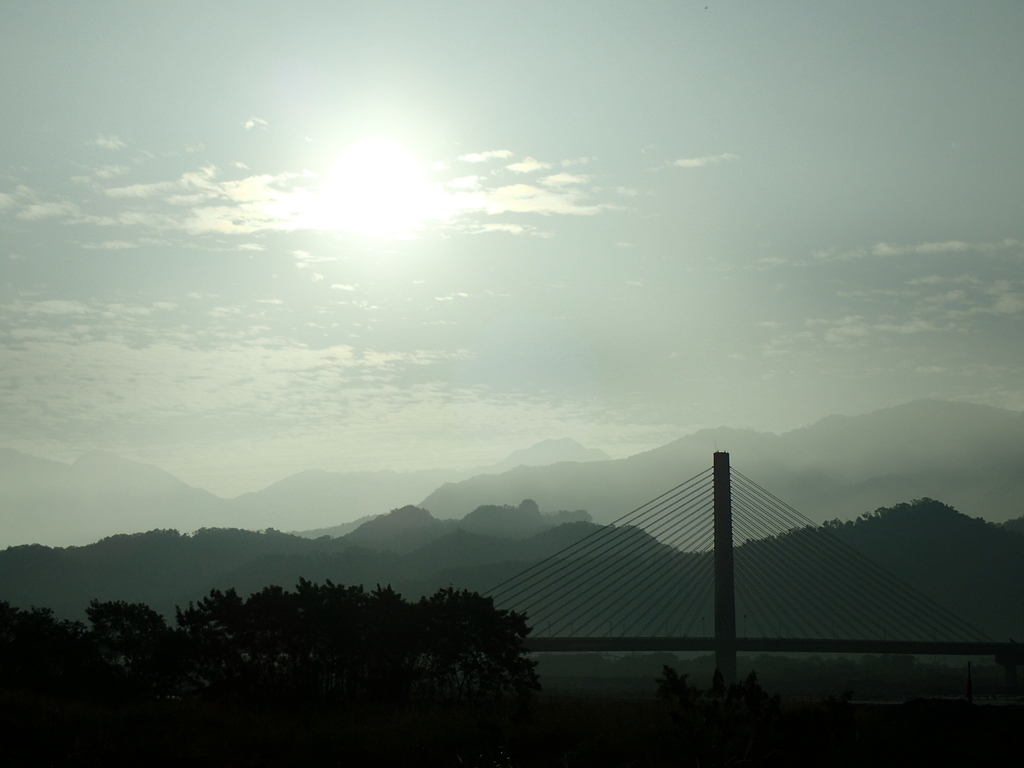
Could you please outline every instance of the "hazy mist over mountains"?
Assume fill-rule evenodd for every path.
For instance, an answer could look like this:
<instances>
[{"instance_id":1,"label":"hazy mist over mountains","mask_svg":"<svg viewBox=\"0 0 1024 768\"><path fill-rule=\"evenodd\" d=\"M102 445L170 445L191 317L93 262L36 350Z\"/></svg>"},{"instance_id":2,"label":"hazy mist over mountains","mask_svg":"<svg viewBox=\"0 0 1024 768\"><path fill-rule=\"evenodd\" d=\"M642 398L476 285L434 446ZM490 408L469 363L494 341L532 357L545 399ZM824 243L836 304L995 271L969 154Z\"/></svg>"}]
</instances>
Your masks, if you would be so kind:
<instances>
[{"instance_id":1,"label":"hazy mist over mountains","mask_svg":"<svg viewBox=\"0 0 1024 768\"><path fill-rule=\"evenodd\" d=\"M922 400L856 417L831 416L807 427L778 435L747 430L706 429L656 449L599 466L583 464L520 468L497 476L482 476L440 487L420 504L440 516L461 516L482 503L510 503L529 496L544 508L583 507L599 522L607 523L710 466L714 450L731 451L733 467L817 523L834 518L846 519L894 502L924 497L938 498L972 515L998 523L1024 515L1024 414L987 406Z\"/></svg>"},{"instance_id":2,"label":"hazy mist over mountains","mask_svg":"<svg viewBox=\"0 0 1024 768\"><path fill-rule=\"evenodd\" d=\"M705 430L627 459L611 460L568 440L548 441L470 477L452 471L444 483L445 470L428 473L299 473L259 492L225 500L185 484L161 470L100 453L87 454L70 466L9 451L0 452L5 537L9 546L0 552L0 594L14 605L45 605L65 616L78 616L90 599L142 601L166 614L215 588L236 587L243 596L268 584L291 586L300 578L346 584L389 584L412 599L447 585L483 592L596 530L604 524L709 467L714 449L730 450L733 467L813 520L860 518L831 530L880 565L994 637L1019 636L1024 630L1024 604L1018 604L1024 565L1024 472L1024 417L1012 411L958 403L919 401L857 417L832 417L783 435L730 429ZM335 523L297 535L280 529L303 530L303 522ZM884 506L886 513L859 517Z\"/></svg>"},{"instance_id":3,"label":"hazy mist over mountains","mask_svg":"<svg viewBox=\"0 0 1024 768\"><path fill-rule=\"evenodd\" d=\"M60 546L85 544L104 536L169 527L186 532L206 527L230 527L248 529L312 530L313 535L338 535L354 528L353 522L420 500L441 484L530 464L609 460L601 450L585 448L571 439L546 440L528 449L519 450L497 465L466 470L440 469L406 472L383 471L342 473L307 469L260 490L227 500L188 485L161 469L96 451L85 454L71 465L30 456L10 449L0 449L0 546L34 543Z\"/></svg>"},{"instance_id":4,"label":"hazy mist over mountains","mask_svg":"<svg viewBox=\"0 0 1024 768\"><path fill-rule=\"evenodd\" d=\"M262 490L227 500L187 485L160 469L99 452L86 453L71 465L32 457L9 449L0 449L0 472L3 531L0 544L82 545L108 535L166 528L188 531L216 527L308 531L310 535L339 535L355 529L355 522L413 503L440 519L464 518L479 507L493 505L519 506L525 498L536 500L539 513L561 510L586 510L596 522L605 524L710 466L713 450L730 450L734 467L813 520L847 519L882 506L921 497L937 498L970 515L998 523L1024 516L1024 414L987 406L934 401L916 402L856 417L832 417L782 435L735 429L703 430L648 452L617 460L567 439L544 441L493 466L464 471L439 469L414 472L300 472Z\"/></svg>"}]
</instances>

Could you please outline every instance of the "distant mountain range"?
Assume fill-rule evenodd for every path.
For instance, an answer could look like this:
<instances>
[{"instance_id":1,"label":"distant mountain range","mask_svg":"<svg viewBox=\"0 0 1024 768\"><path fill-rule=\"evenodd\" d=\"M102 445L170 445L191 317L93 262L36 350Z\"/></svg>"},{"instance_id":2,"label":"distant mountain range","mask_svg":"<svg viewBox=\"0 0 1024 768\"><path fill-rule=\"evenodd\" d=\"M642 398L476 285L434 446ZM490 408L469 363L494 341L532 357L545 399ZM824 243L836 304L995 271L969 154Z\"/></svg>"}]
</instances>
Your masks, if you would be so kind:
<instances>
[{"instance_id":1,"label":"distant mountain range","mask_svg":"<svg viewBox=\"0 0 1024 768\"><path fill-rule=\"evenodd\" d=\"M439 517L458 517L483 504L510 504L531 497L544 509L584 508L600 523L610 522L710 466L715 449L731 452L731 466L818 523L833 518L847 519L883 506L923 497L939 498L970 514L998 523L1024 515L1024 414L986 406L923 400L861 416L830 416L808 427L779 435L724 428L703 430L653 450L600 465L583 463L519 468L498 475L480 476L439 487L417 504Z\"/></svg>"},{"instance_id":2,"label":"distant mountain range","mask_svg":"<svg viewBox=\"0 0 1024 768\"><path fill-rule=\"evenodd\" d=\"M355 528L363 520L416 501L443 483L505 470L515 466L557 462L610 460L605 452L587 448L570 439L545 441L515 452L497 465L469 470L438 469L408 472L330 472L312 469L290 476L259 491L227 500L188 485L161 469L98 451L87 453L71 464L41 459L10 449L0 449L0 546L34 543L54 545L82 545L109 535L169 528L187 532L201 528L224 527L251 529L308 530L310 535L341 535Z\"/></svg>"},{"instance_id":3,"label":"distant mountain range","mask_svg":"<svg viewBox=\"0 0 1024 768\"><path fill-rule=\"evenodd\" d=\"M941 499L970 514L998 523L1024 517L1024 414L986 406L924 400L860 416L825 418L810 426L780 435L724 428L704 430L648 452L617 460L567 439L544 441L493 466L464 471L440 469L415 472L300 472L262 490L226 500L189 486L160 469L96 451L70 465L0 448L0 546L38 542L53 545L84 544L104 536L162 528L186 531L216 527L302 531L308 536L341 536L373 517L410 504L429 510L436 519L459 519L486 505L517 506L525 499L534 499L540 510L585 509L601 524L615 519L710 466L714 449L730 451L733 467L815 521L849 518L893 503L927 497Z\"/></svg>"},{"instance_id":4,"label":"distant mountain range","mask_svg":"<svg viewBox=\"0 0 1024 768\"><path fill-rule=\"evenodd\" d=\"M225 501L206 491L189 486L168 473L150 465L130 461L99 451L86 453L71 465L34 457L9 449L0 450L0 545L42 542L50 544L83 544L105 535L169 527L191 530L210 525L245 526L241 518L235 518Z\"/></svg>"}]
</instances>

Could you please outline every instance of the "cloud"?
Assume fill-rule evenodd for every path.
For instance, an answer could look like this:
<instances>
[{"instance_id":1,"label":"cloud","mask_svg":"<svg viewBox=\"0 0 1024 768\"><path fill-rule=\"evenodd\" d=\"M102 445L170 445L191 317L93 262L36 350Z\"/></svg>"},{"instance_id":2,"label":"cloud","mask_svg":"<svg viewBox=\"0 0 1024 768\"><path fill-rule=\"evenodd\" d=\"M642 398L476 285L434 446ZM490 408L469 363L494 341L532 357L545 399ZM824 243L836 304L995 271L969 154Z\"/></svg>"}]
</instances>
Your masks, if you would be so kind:
<instances>
[{"instance_id":1,"label":"cloud","mask_svg":"<svg viewBox=\"0 0 1024 768\"><path fill-rule=\"evenodd\" d=\"M72 300L63 300L54 299L34 302L15 301L8 304L7 308L13 313L31 315L77 315L94 313L94 310L81 302Z\"/></svg>"},{"instance_id":2,"label":"cloud","mask_svg":"<svg viewBox=\"0 0 1024 768\"><path fill-rule=\"evenodd\" d=\"M559 187L569 185L586 183L590 180L590 176L573 174L563 172L542 178L539 180L541 184L548 186Z\"/></svg>"},{"instance_id":3,"label":"cloud","mask_svg":"<svg viewBox=\"0 0 1024 768\"><path fill-rule=\"evenodd\" d=\"M739 159L737 155L730 153L725 153L717 155L710 155L693 158L688 158L678 159L670 163L670 166L684 168L698 168Z\"/></svg>"},{"instance_id":4,"label":"cloud","mask_svg":"<svg viewBox=\"0 0 1024 768\"><path fill-rule=\"evenodd\" d=\"M991 309L993 314L1002 315L1010 315L1019 313L1024 310L1024 293L1020 293L1020 285L1007 280L997 280L987 292L997 298Z\"/></svg>"},{"instance_id":5,"label":"cloud","mask_svg":"<svg viewBox=\"0 0 1024 768\"><path fill-rule=\"evenodd\" d=\"M106 165L108 166L103 166L95 171L95 174L98 178L107 179L127 173L131 169L127 166L119 165Z\"/></svg>"},{"instance_id":6,"label":"cloud","mask_svg":"<svg viewBox=\"0 0 1024 768\"><path fill-rule=\"evenodd\" d=\"M950 283L955 284L975 284L979 282L978 278L974 276L965 274L957 277L944 277L936 275L931 275L919 278L914 278L907 281L907 285L938 285Z\"/></svg>"},{"instance_id":7,"label":"cloud","mask_svg":"<svg viewBox=\"0 0 1024 768\"><path fill-rule=\"evenodd\" d=\"M56 216L71 217L76 217L80 215L80 208L75 204L68 201L53 201L55 202L35 203L29 204L16 214L18 218L26 220L37 220Z\"/></svg>"},{"instance_id":8,"label":"cloud","mask_svg":"<svg viewBox=\"0 0 1024 768\"><path fill-rule=\"evenodd\" d=\"M473 175L454 179L445 183L445 187L456 190L472 190L480 188L484 177Z\"/></svg>"},{"instance_id":9,"label":"cloud","mask_svg":"<svg viewBox=\"0 0 1024 768\"><path fill-rule=\"evenodd\" d=\"M323 262L336 260L336 256L318 256L303 250L295 250L290 253L302 266Z\"/></svg>"},{"instance_id":10,"label":"cloud","mask_svg":"<svg viewBox=\"0 0 1024 768\"><path fill-rule=\"evenodd\" d=\"M173 190L179 188L181 182L157 182L146 184L136 184L123 187L106 188L105 193L108 197L115 198L148 198L153 197L161 193Z\"/></svg>"},{"instance_id":11,"label":"cloud","mask_svg":"<svg viewBox=\"0 0 1024 768\"><path fill-rule=\"evenodd\" d=\"M501 150L487 151L479 153L472 153L460 156L457 159L461 161L475 163L484 162L492 158L505 159L514 155L511 151L503 149Z\"/></svg>"},{"instance_id":12,"label":"cloud","mask_svg":"<svg viewBox=\"0 0 1024 768\"><path fill-rule=\"evenodd\" d=\"M873 328L880 331L890 332L905 335L938 330L934 324L928 321L917 318L901 323L879 323L874 325Z\"/></svg>"},{"instance_id":13,"label":"cloud","mask_svg":"<svg viewBox=\"0 0 1024 768\"><path fill-rule=\"evenodd\" d=\"M526 173L550 168L552 164L545 162L539 161L532 157L526 157L521 161L506 166L506 168L518 173Z\"/></svg>"},{"instance_id":14,"label":"cloud","mask_svg":"<svg viewBox=\"0 0 1024 768\"><path fill-rule=\"evenodd\" d=\"M121 250L137 248L137 244L131 242L120 240L110 240L97 243L83 243L81 247L84 249L95 250Z\"/></svg>"},{"instance_id":15,"label":"cloud","mask_svg":"<svg viewBox=\"0 0 1024 768\"><path fill-rule=\"evenodd\" d=\"M90 142L92 145L107 149L115 150L123 148L128 145L116 135L109 135L97 134L96 139Z\"/></svg>"},{"instance_id":16,"label":"cloud","mask_svg":"<svg viewBox=\"0 0 1024 768\"><path fill-rule=\"evenodd\" d=\"M578 158L562 160L560 164L564 167L568 167L574 165L580 164L584 164L597 159L596 157L580 157Z\"/></svg>"},{"instance_id":17,"label":"cloud","mask_svg":"<svg viewBox=\"0 0 1024 768\"><path fill-rule=\"evenodd\" d=\"M98 213L83 213L77 201L41 201L30 189L20 188L0 197L0 207L27 221L56 218L108 227L122 226L145 227L160 231L179 230L192 235L253 235L266 232L312 231L364 233L359 222L338 213L341 199L331 180L309 171L243 175L244 170L231 167L227 179L217 166L207 165L168 180L156 180L104 188L95 184L88 189L101 198L89 201ZM388 188L386 176L381 189L366 190L366 197L380 196L382 206L398 204L397 213L409 218L402 231L381 236L401 237L441 228L462 232L501 231L520 234L534 228L518 222L486 223L479 218L496 214L541 215L590 215L619 207L594 198L602 193L612 195L615 191L598 188L582 189L593 177L561 171L543 177L535 184L500 184L501 175L468 175L445 181L416 180L416 186ZM522 174L552 165L529 157L506 167ZM133 242L133 237L112 238L81 246L94 249L124 247L110 244ZM124 166L106 166L99 172L110 178L120 176ZM507 157L508 150L477 153L482 159ZM263 247L251 242L233 246L240 250L257 250ZM306 256L300 258L302 262L324 261L334 258ZM344 193L361 201L363 190L353 189Z\"/></svg>"},{"instance_id":18,"label":"cloud","mask_svg":"<svg viewBox=\"0 0 1024 768\"><path fill-rule=\"evenodd\" d=\"M1013 239L1006 239L999 242L988 242L972 243L956 240L940 242L929 242L912 245L899 246L881 242L873 246L871 250L872 254L881 257L888 257L912 254L920 254L924 255L975 252L990 252L1015 248L1019 248L1023 245L1021 241Z\"/></svg>"},{"instance_id":19,"label":"cloud","mask_svg":"<svg viewBox=\"0 0 1024 768\"><path fill-rule=\"evenodd\" d=\"M349 291L354 291L357 286L346 284L332 284L330 289Z\"/></svg>"},{"instance_id":20,"label":"cloud","mask_svg":"<svg viewBox=\"0 0 1024 768\"><path fill-rule=\"evenodd\" d=\"M502 223L485 223L477 228L476 231L481 232L507 232L513 234L521 234L532 230L533 228L518 224Z\"/></svg>"},{"instance_id":21,"label":"cloud","mask_svg":"<svg viewBox=\"0 0 1024 768\"><path fill-rule=\"evenodd\" d=\"M1020 293L1009 293L998 297L992 309L995 314L1001 314L1006 315L1019 313L1024 310L1024 294Z\"/></svg>"},{"instance_id":22,"label":"cloud","mask_svg":"<svg viewBox=\"0 0 1024 768\"><path fill-rule=\"evenodd\" d=\"M1020 240L1006 239L998 242L971 242L955 240L904 245L899 245L882 242L877 243L869 248L855 247L842 249L834 246L814 251L811 255L814 262L832 262L857 260L871 255L881 258L920 255L947 255L969 253L993 253L1005 250L1021 249L1024 245Z\"/></svg>"},{"instance_id":23,"label":"cloud","mask_svg":"<svg viewBox=\"0 0 1024 768\"><path fill-rule=\"evenodd\" d=\"M582 205L578 204L583 194L573 191L551 190L525 184L515 184L498 188L484 195L486 210L492 214L509 212L528 213L582 215L591 215L613 208L610 204Z\"/></svg>"},{"instance_id":24,"label":"cloud","mask_svg":"<svg viewBox=\"0 0 1024 768\"><path fill-rule=\"evenodd\" d=\"M243 123L243 127L247 130L251 130L258 127L265 129L268 125L267 121L257 117L251 117Z\"/></svg>"}]
</instances>

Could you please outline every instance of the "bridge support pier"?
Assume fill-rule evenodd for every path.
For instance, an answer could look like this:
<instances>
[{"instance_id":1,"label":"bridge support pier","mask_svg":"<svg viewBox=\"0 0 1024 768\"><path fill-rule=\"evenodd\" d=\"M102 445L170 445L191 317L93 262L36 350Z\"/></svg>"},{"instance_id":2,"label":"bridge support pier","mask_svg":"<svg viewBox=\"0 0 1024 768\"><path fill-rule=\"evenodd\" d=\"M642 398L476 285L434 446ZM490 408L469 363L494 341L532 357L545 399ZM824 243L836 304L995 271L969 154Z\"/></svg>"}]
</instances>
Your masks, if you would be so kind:
<instances>
[{"instance_id":1,"label":"bridge support pier","mask_svg":"<svg viewBox=\"0 0 1024 768\"><path fill-rule=\"evenodd\" d=\"M736 649L736 626L730 466L728 452L714 452L713 475L714 503L713 509L714 521L715 645L716 666L727 684L736 682L737 672Z\"/></svg>"}]
</instances>

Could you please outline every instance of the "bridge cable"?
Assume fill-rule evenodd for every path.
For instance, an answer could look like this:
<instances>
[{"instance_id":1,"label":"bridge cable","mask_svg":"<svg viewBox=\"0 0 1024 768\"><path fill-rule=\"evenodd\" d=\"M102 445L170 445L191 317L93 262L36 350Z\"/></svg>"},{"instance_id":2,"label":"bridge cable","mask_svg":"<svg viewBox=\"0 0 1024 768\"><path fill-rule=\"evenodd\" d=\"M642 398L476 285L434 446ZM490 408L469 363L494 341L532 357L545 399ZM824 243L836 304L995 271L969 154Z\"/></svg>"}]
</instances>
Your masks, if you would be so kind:
<instances>
[{"instance_id":1,"label":"bridge cable","mask_svg":"<svg viewBox=\"0 0 1024 768\"><path fill-rule=\"evenodd\" d=\"M870 590L853 578L856 571L847 571L837 568L834 560L824 556L820 549L807 540L807 528L791 526L793 521L781 518L783 524L781 533L770 539L765 538L763 546L774 546L780 557L788 551L789 556L805 564L809 572L800 582L804 584L821 583L821 573L829 574L834 580L833 589L852 598L846 606L863 617L869 625L873 624L881 630L887 625L885 621L879 621L878 606L891 606L895 610L906 607L894 602L893 594L887 590L879 592ZM912 625L899 617L897 613L884 616L890 623L894 624L899 633L913 636ZM777 523L779 519L777 511L754 499L753 503L758 511L774 516ZM860 604L868 607L867 612L859 611ZM860 573L861 579L867 574Z\"/></svg>"},{"instance_id":2,"label":"bridge cable","mask_svg":"<svg viewBox=\"0 0 1024 768\"><path fill-rule=\"evenodd\" d=\"M925 628L932 632L934 640L938 631L952 632L956 636L988 640L987 636L910 585L900 579L824 528L816 524L760 486L734 469L741 483L751 488L775 510L778 515L795 523L801 529L811 530L815 539L826 546L833 557L825 558L835 569L837 557L870 579L871 584L876 585L875 596L904 614L903 627L913 626L906 620L913 616L931 626ZM895 593L907 597L905 601L895 600ZM843 582L850 583L850 578L846 577Z\"/></svg>"},{"instance_id":3,"label":"bridge cable","mask_svg":"<svg viewBox=\"0 0 1024 768\"><path fill-rule=\"evenodd\" d=\"M649 511L666 498L671 499L683 494L692 486L708 478L712 470L706 470L626 514L606 526L602 526L523 571L505 580L489 590L487 594L496 600L514 600L520 597L524 585L538 579L553 568L560 570L565 568L564 558L580 551L600 552L607 544L610 537L614 543L614 536L619 527L631 523L638 518L643 519Z\"/></svg>"}]
</instances>

